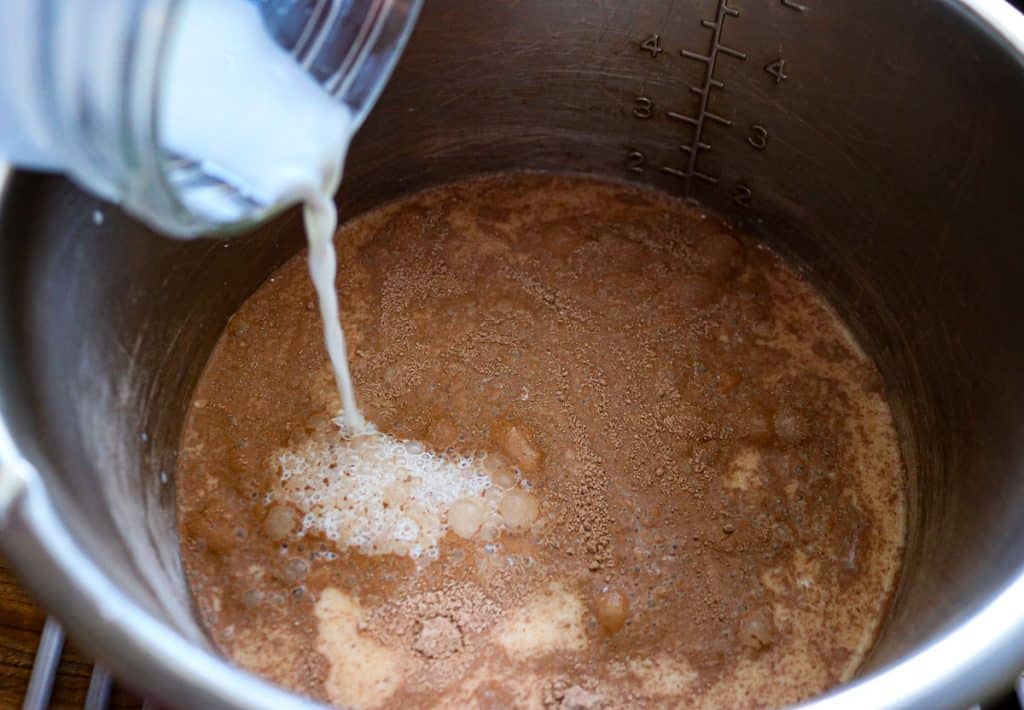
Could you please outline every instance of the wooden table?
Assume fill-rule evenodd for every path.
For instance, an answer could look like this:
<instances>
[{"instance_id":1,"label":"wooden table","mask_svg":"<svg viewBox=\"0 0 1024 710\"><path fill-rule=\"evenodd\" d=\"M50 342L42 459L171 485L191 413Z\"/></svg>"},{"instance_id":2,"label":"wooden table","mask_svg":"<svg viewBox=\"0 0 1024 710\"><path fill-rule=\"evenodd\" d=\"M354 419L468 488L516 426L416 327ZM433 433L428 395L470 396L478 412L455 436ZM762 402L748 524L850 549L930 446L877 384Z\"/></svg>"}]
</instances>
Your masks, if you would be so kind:
<instances>
[{"instance_id":1,"label":"wooden table","mask_svg":"<svg viewBox=\"0 0 1024 710\"><path fill-rule=\"evenodd\" d=\"M46 617L45 612L35 605L27 593L18 583L6 562L0 557L0 708L19 708L28 685L41 630ZM93 666L87 655L72 639L68 639L65 644L51 700L51 708L83 708ZM108 708L139 708L142 704L140 699L115 681Z\"/></svg>"}]
</instances>

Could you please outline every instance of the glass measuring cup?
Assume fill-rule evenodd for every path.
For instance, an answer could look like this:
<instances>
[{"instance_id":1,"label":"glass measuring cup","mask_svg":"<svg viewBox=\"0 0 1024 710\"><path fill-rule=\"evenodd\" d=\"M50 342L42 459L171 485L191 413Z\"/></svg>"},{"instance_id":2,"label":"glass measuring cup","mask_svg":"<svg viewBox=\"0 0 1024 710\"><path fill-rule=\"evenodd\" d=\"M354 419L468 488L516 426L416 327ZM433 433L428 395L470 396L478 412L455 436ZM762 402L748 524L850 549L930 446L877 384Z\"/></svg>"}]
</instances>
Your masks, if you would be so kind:
<instances>
[{"instance_id":1,"label":"glass measuring cup","mask_svg":"<svg viewBox=\"0 0 1024 710\"><path fill-rule=\"evenodd\" d=\"M55 5L27 0L12 0L0 9L0 158L25 168L64 172L89 191L116 202L157 229L176 236L240 229L277 211L298 198L271 185L267 190L247 178L269 175L283 159L301 163L303 140L311 152L322 135L323 154L337 153L325 162L340 165L345 149L384 86L412 28L422 0L221 0L212 3L183 0L114 0L99 4L86 0L71 0ZM209 15L216 5L227 12L216 27L200 22L207 30L202 48L207 54L191 64L187 82L174 77L183 37L195 33L194 11ZM204 150L222 148L234 140L233 155L243 158L277 147L265 156L266 171L249 161L250 175L240 175L236 165L207 160ZM320 101L314 119L296 119L296 109ZM183 151L180 130L184 101L189 109ZM338 175L323 175L324 190L334 189Z\"/></svg>"}]
</instances>

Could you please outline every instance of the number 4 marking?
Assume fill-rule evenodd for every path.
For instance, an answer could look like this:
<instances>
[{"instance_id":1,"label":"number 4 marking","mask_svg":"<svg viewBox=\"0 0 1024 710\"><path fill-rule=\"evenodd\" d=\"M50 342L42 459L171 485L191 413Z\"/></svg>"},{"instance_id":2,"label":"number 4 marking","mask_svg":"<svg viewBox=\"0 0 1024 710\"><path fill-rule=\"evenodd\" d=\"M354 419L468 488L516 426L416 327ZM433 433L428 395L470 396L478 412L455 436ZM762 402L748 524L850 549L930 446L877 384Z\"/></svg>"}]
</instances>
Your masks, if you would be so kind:
<instances>
[{"instance_id":1,"label":"number 4 marking","mask_svg":"<svg viewBox=\"0 0 1024 710\"><path fill-rule=\"evenodd\" d=\"M780 84L785 80L789 78L789 75L785 73L786 63L784 59L780 58L765 66L765 71L774 77L776 84Z\"/></svg>"},{"instance_id":2,"label":"number 4 marking","mask_svg":"<svg viewBox=\"0 0 1024 710\"><path fill-rule=\"evenodd\" d=\"M643 41L641 45L641 49L650 53L652 57L656 57L664 51L661 45L661 37L657 34L651 34L648 38Z\"/></svg>"}]
</instances>

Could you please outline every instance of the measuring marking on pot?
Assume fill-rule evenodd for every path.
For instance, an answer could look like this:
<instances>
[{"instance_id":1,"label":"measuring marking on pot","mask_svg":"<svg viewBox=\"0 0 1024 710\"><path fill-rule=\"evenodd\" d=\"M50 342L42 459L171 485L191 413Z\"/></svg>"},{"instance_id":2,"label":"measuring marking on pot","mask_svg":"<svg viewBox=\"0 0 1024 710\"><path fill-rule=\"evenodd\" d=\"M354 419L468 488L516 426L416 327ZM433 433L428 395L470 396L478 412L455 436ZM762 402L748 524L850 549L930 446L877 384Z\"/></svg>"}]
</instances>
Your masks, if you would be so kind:
<instances>
[{"instance_id":1,"label":"measuring marking on pot","mask_svg":"<svg viewBox=\"0 0 1024 710\"><path fill-rule=\"evenodd\" d=\"M747 60L747 54L723 44L722 37L725 21L729 17L738 17L740 13L739 9L730 6L727 0L720 0L714 20L702 20L701 25L713 31L710 49L705 55L683 49L679 53L685 57L705 64L705 76L701 87L690 87L691 91L700 97L700 104L696 116L692 117L675 112L669 112L668 116L693 126L691 145L681 145L680 149L688 154L688 160L685 172L668 166L661 167L663 172L683 178L685 182L685 194L689 196L694 178L717 185L718 179L697 171L696 164L701 150L710 150L711 146L701 141L705 123L709 120L727 127L732 127L732 120L710 111L709 104L712 90L725 88L724 82L713 78L719 56L723 54L743 61Z\"/></svg>"},{"instance_id":2,"label":"measuring marking on pot","mask_svg":"<svg viewBox=\"0 0 1024 710\"><path fill-rule=\"evenodd\" d=\"M697 52L686 49L679 50L680 56L702 63L704 67L704 76L700 85L688 88L701 99L694 115L671 110L664 113L667 118L686 124L692 128L691 141L677 147L687 155L685 166L661 165L658 171L684 180L683 196L690 198L696 180L711 186L720 185L720 178L698 168L699 154L712 150L712 145L704 139L704 128L709 121L731 129L735 120L710 109L712 90L726 90L725 82L716 77L719 57L723 55L742 61L748 61L748 54L725 43L723 37L726 19L741 17L741 8L731 5L729 0L719 0L714 18L701 20L700 25L712 31L710 45L706 52ZM638 119L646 120L657 116L654 100L643 91L634 99L633 116ZM746 141L754 150L765 151L768 147L770 132L762 123L753 123ZM764 66L764 71L769 74L777 85L789 79L786 60L781 55ZM660 33L652 33L640 43L640 49L656 59L665 51ZM737 183L732 192L732 200L742 207L751 207L753 191L747 184ZM627 156L627 169L641 174L647 167L647 156L642 151L631 149ZM798 13L805 13L809 7L793 0L780 0L781 6Z\"/></svg>"}]
</instances>

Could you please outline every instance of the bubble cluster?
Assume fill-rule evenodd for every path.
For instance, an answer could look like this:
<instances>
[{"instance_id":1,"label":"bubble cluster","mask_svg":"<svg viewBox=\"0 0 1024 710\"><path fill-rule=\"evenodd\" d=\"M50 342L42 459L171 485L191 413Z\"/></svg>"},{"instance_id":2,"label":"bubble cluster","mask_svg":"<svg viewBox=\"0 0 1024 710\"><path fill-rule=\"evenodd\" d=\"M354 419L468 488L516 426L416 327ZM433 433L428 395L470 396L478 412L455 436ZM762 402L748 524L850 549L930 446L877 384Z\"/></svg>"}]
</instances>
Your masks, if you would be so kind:
<instances>
[{"instance_id":1,"label":"bubble cluster","mask_svg":"<svg viewBox=\"0 0 1024 710\"><path fill-rule=\"evenodd\" d=\"M301 533L315 531L336 542L370 555L392 554L436 557L437 545L448 528L447 513L457 501L479 501L481 506L487 506L482 495L493 485L476 458L433 453L420 444L376 432L348 436L342 429L336 436L318 437L278 455L282 496L301 511Z\"/></svg>"}]
</instances>

